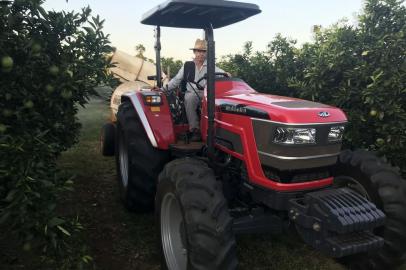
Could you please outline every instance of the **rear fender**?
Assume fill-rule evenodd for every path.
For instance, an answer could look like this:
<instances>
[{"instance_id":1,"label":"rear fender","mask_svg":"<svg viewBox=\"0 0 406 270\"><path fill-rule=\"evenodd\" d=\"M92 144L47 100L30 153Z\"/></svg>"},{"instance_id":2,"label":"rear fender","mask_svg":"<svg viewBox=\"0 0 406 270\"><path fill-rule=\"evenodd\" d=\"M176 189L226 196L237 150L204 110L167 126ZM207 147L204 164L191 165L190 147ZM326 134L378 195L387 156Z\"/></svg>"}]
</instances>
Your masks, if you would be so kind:
<instances>
[{"instance_id":1,"label":"rear fender","mask_svg":"<svg viewBox=\"0 0 406 270\"><path fill-rule=\"evenodd\" d=\"M138 90L137 92L133 92L125 93L121 98L121 103L127 100L131 102L137 114L149 140L152 146L156 148L165 150L169 149L169 145L175 142L175 135L171 116L168 104L164 95L162 95L163 103L159 108L159 111L152 111L150 107L145 105L141 94Z\"/></svg>"}]
</instances>

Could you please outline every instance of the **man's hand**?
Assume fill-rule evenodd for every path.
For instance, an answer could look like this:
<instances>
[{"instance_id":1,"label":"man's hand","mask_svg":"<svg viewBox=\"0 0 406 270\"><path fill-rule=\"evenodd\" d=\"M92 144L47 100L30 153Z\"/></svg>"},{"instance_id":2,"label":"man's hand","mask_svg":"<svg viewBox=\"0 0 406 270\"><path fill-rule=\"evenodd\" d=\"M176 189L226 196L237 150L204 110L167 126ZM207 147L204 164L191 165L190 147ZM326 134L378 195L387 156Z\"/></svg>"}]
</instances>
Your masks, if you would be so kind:
<instances>
[{"instance_id":1,"label":"man's hand","mask_svg":"<svg viewBox=\"0 0 406 270\"><path fill-rule=\"evenodd\" d=\"M151 87L151 91L162 91L162 89L156 86L155 85L152 89Z\"/></svg>"}]
</instances>

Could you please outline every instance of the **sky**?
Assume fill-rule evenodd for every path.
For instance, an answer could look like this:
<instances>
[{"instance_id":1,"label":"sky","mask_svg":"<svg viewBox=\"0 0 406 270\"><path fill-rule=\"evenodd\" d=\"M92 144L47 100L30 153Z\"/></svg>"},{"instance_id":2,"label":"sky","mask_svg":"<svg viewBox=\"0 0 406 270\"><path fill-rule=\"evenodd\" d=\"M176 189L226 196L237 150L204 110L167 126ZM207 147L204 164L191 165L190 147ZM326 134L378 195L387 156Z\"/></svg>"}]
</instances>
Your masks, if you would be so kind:
<instances>
[{"instance_id":1,"label":"sky","mask_svg":"<svg viewBox=\"0 0 406 270\"><path fill-rule=\"evenodd\" d=\"M229 26L214 30L214 37L216 44L216 58L229 54L235 54L241 52L245 41L252 41L254 49L261 51L266 50L267 45L278 32L284 36L297 40L299 45L312 40L312 34L311 30L313 25L320 25L327 27L345 18L352 24L356 24L356 15L362 12L363 0L238 0L244 2L257 4L263 12L248 19ZM136 44L143 44L146 48L145 56L154 59L154 27L139 23L143 14L166 0L73 0L46 0L44 8L48 10L80 11L82 7L90 5L93 15L99 14L101 18L105 19L104 32L110 35L110 40L113 46L132 55L136 54L135 48ZM196 38L203 38L203 31L188 29L161 27L161 56L170 57L184 61L192 58L192 52L188 49L193 46Z\"/></svg>"}]
</instances>

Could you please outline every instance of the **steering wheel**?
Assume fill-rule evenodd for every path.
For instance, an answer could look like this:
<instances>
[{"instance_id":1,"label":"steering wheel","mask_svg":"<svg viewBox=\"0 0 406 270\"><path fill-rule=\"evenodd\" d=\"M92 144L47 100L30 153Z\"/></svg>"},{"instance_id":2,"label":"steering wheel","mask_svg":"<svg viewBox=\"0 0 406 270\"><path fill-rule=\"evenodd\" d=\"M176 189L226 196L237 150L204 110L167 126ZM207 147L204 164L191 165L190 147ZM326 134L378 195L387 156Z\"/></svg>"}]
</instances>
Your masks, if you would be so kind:
<instances>
[{"instance_id":1,"label":"steering wheel","mask_svg":"<svg viewBox=\"0 0 406 270\"><path fill-rule=\"evenodd\" d=\"M202 80L207 79L207 72L205 75L196 82L196 86L197 84L198 88L203 88L201 89L205 88L201 86L200 83ZM229 73L222 72L215 72L215 76L222 76L226 78L227 78L231 77L227 74Z\"/></svg>"}]
</instances>

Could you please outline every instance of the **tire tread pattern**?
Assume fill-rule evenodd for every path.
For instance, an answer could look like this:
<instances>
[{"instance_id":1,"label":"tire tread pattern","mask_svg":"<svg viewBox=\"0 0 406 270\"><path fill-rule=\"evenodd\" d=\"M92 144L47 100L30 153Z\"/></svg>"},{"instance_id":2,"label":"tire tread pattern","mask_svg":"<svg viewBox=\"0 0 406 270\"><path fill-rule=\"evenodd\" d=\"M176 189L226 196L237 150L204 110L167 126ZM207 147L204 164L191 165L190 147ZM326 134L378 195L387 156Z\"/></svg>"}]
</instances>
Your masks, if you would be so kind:
<instances>
[{"instance_id":1,"label":"tire tread pattern","mask_svg":"<svg viewBox=\"0 0 406 270\"><path fill-rule=\"evenodd\" d=\"M130 102L124 101L120 106L117 114L118 124L118 132L122 131L127 140L127 144L129 159L129 177L127 190L123 196L124 204L129 210L139 212L148 212L152 210L154 205L154 200L158 175L164 165L169 159L169 154L165 151L154 148L149 141L137 115L133 107ZM117 173L120 177L118 158L116 158L117 162Z\"/></svg>"},{"instance_id":2,"label":"tire tread pattern","mask_svg":"<svg viewBox=\"0 0 406 270\"><path fill-rule=\"evenodd\" d=\"M359 150L353 151L347 150L342 152L339 158L338 169L338 173L358 177L359 182L364 186L374 203L386 213L386 222L382 230L378 232L385 242L383 247L377 251L364 254L351 256L343 259L343 262L348 265L350 269L395 269L403 263L406 256L406 181L399 175L398 170L385 163L385 160L379 158L372 153L364 150Z\"/></svg>"},{"instance_id":3,"label":"tire tread pattern","mask_svg":"<svg viewBox=\"0 0 406 270\"><path fill-rule=\"evenodd\" d=\"M234 235L232 231L232 220L229 214L227 203L221 190L221 185L216 179L213 172L205 162L191 158L184 158L175 160L167 164L159 177L159 182L167 181L171 181L174 186L184 212L184 216L186 228L189 257L189 270L227 270L236 269L237 265L236 244Z\"/></svg>"}]
</instances>

